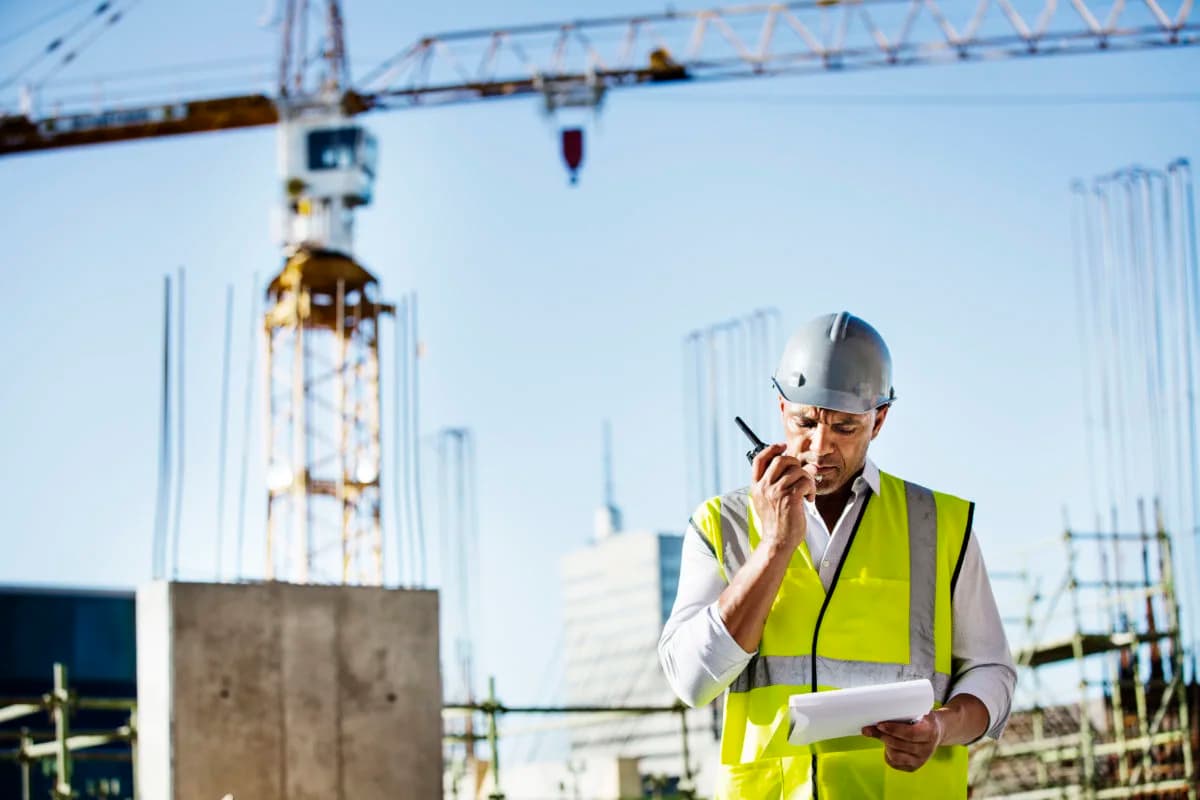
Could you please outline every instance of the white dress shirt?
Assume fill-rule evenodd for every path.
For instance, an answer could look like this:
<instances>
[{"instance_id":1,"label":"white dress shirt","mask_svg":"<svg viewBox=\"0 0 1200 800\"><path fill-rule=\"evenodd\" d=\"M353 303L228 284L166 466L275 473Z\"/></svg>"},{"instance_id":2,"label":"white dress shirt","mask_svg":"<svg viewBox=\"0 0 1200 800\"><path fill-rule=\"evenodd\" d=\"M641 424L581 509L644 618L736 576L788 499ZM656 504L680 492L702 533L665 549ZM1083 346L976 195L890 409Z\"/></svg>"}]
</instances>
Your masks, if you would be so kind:
<instances>
[{"instance_id":1,"label":"white dress shirt","mask_svg":"<svg viewBox=\"0 0 1200 800\"><path fill-rule=\"evenodd\" d=\"M660 660L670 685L684 702L692 706L706 705L722 693L745 668L755 653L744 651L729 633L719 613L717 600L727 584L719 572L716 556L698 531L690 525L684 539L676 600L658 644ZM971 531L952 600L953 635L951 696L972 694L986 706L990 719L985 735L999 739L1008 720L1016 678L1016 672L976 536ZM870 459L852 485L852 495L831 533L813 502L805 501L807 521L806 544L827 591L837 567L829 544L844 542L870 493L878 493L880 480L878 467Z\"/></svg>"}]
</instances>

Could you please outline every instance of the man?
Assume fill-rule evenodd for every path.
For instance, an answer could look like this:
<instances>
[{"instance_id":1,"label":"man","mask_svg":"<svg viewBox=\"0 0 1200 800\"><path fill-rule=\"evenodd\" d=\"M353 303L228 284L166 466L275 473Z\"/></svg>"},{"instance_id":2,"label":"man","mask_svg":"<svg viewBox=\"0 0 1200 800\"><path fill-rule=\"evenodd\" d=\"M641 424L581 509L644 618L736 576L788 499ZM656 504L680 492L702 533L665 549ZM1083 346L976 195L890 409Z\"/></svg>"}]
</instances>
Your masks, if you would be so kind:
<instances>
[{"instance_id":1,"label":"man","mask_svg":"<svg viewBox=\"0 0 1200 800\"><path fill-rule=\"evenodd\" d=\"M726 690L717 797L725 800L966 797L968 744L986 735L999 738L1007 721L1016 674L971 522L974 504L884 474L866 457L869 444L880 433L894 399L890 354L881 336L867 322L844 312L817 318L801 328L788 343L774 378L787 443L768 446L753 460L751 486L703 502L690 519L684 543L677 599L659 643L660 661L675 692L689 706L705 705ZM789 745L788 698L793 694L916 679L929 678L935 690L935 710L914 723L880 721L857 736L803 746Z\"/></svg>"}]
</instances>

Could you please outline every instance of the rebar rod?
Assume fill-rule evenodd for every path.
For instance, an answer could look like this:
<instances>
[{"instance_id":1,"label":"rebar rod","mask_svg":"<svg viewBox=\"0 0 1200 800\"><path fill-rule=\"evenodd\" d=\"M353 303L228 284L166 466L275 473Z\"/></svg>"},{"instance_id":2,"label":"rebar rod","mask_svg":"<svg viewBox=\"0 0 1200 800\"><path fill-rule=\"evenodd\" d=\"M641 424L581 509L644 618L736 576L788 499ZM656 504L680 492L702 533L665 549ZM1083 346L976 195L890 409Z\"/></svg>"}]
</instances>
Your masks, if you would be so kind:
<instances>
[{"instance_id":1,"label":"rebar rod","mask_svg":"<svg viewBox=\"0 0 1200 800\"><path fill-rule=\"evenodd\" d=\"M412 386L411 409L412 441L416 443L420 434L420 350L417 297L416 292L411 292L411 314L412 340L414 351L412 361ZM414 444L412 454L415 514L416 520L415 533L418 546L421 579L419 585L427 585L427 568L423 513L420 449Z\"/></svg>"},{"instance_id":2,"label":"rebar rod","mask_svg":"<svg viewBox=\"0 0 1200 800\"><path fill-rule=\"evenodd\" d=\"M216 564L215 575L218 582L222 581L224 576L223 559L225 514L227 435L228 429L230 368L234 297L232 283L227 286L226 299L224 341L222 361L218 445L218 469L215 538L216 546Z\"/></svg>"},{"instance_id":3,"label":"rebar rod","mask_svg":"<svg viewBox=\"0 0 1200 800\"><path fill-rule=\"evenodd\" d=\"M251 428L253 416L253 405L258 323L256 298L258 289L256 272L251 278L251 290L248 296L249 317L250 321L243 412L242 457L239 485L239 492L235 557L235 574L238 580L244 578L243 559L244 555L246 502L249 470ZM269 373L266 381L269 389Z\"/></svg>"},{"instance_id":4,"label":"rebar rod","mask_svg":"<svg viewBox=\"0 0 1200 800\"><path fill-rule=\"evenodd\" d=\"M172 296L170 275L164 275L164 302L160 421L157 484L152 556L152 574L155 580L160 579L165 575L166 530L170 492L170 426L171 394L170 371L171 331L171 308Z\"/></svg>"},{"instance_id":5,"label":"rebar rod","mask_svg":"<svg viewBox=\"0 0 1200 800\"><path fill-rule=\"evenodd\" d=\"M179 552L181 532L185 469L185 403L186 381L185 361L186 345L186 307L185 270L181 267L178 271L178 298L179 302L176 379L177 387L176 441L176 459L174 512L171 543L171 579L178 579L180 559Z\"/></svg>"}]
</instances>

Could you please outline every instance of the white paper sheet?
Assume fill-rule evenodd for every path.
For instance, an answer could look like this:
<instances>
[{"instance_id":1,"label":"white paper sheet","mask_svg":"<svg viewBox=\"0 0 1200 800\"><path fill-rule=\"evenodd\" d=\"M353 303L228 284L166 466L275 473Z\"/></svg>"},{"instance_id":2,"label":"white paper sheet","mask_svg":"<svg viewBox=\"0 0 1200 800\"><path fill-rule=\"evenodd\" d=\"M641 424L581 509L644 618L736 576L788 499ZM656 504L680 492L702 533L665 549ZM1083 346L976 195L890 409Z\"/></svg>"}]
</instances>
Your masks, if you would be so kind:
<instances>
[{"instance_id":1,"label":"white paper sheet","mask_svg":"<svg viewBox=\"0 0 1200 800\"><path fill-rule=\"evenodd\" d=\"M792 695L789 700L791 727L788 740L792 744L803 745L828 739L860 735L863 727L885 721L915 721L929 712L933 705L933 688L927 679L805 694Z\"/></svg>"}]
</instances>

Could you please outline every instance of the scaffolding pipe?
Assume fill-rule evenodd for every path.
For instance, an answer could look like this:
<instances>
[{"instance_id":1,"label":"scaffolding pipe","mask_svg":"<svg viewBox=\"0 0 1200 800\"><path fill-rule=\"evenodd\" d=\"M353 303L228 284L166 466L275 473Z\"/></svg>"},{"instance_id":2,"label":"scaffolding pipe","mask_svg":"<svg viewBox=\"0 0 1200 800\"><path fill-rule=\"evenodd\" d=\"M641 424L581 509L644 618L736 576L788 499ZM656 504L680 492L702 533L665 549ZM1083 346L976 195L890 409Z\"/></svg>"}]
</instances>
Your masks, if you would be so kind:
<instances>
[{"instance_id":1,"label":"scaffolding pipe","mask_svg":"<svg viewBox=\"0 0 1200 800\"><path fill-rule=\"evenodd\" d=\"M683 766L684 778L686 782L686 787L680 787L690 791L694 786L694 774L691 765L690 754L688 744L687 715L687 708L685 706L678 709L681 725L681 737Z\"/></svg>"},{"instance_id":2,"label":"scaffolding pipe","mask_svg":"<svg viewBox=\"0 0 1200 800\"><path fill-rule=\"evenodd\" d=\"M1140 660L1136 651L1131 658L1135 700L1137 715L1138 735L1143 738L1149 736L1150 731L1149 727L1147 699L1145 691L1145 682L1141 679ZM1146 533L1144 499L1138 497L1137 506L1139 522L1139 534L1142 538L1142 551L1147 572L1144 579L1149 586L1148 563L1148 539ZM1148 749L1142 752L1141 768L1147 776L1151 771L1151 755ZM1151 635L1151 658L1157 653L1157 642L1153 637L1153 619L1151 615L1148 621ZM1152 607L1151 598L1147 597L1145 602L1148 612ZM1150 675L1154 674L1152 665Z\"/></svg>"},{"instance_id":3,"label":"scaffolding pipe","mask_svg":"<svg viewBox=\"0 0 1200 800\"><path fill-rule=\"evenodd\" d=\"M495 676L489 676L488 683L488 699L485 711L488 717L488 730L487 735L490 753L492 778L493 785L489 800L505 800L501 789L500 776L500 762L498 748L498 736L496 715L500 708L496 700L495 689Z\"/></svg>"},{"instance_id":4,"label":"scaffolding pipe","mask_svg":"<svg viewBox=\"0 0 1200 800\"><path fill-rule=\"evenodd\" d=\"M16 704L0 708L0 724L4 723L27 716L35 714L43 710L42 704Z\"/></svg>"},{"instance_id":5,"label":"scaffolding pipe","mask_svg":"<svg viewBox=\"0 0 1200 800\"><path fill-rule=\"evenodd\" d=\"M30 760L28 757L19 757L21 777L21 796L22 800L31 800L31 789ZM32 739L30 736L27 728L21 728L20 753L25 753L32 744Z\"/></svg>"},{"instance_id":6,"label":"scaffolding pipe","mask_svg":"<svg viewBox=\"0 0 1200 800\"><path fill-rule=\"evenodd\" d=\"M127 728L119 728L116 732L108 734L80 735L68 736L61 742L57 740L30 745L22 751L28 759L40 759L50 757L59 758L62 750L72 753L76 751L122 742L129 742L131 738Z\"/></svg>"},{"instance_id":7,"label":"scaffolding pipe","mask_svg":"<svg viewBox=\"0 0 1200 800\"><path fill-rule=\"evenodd\" d=\"M50 696L51 706L55 727L55 740L50 751L54 754L56 770L53 794L56 799L70 800L72 793L70 785L72 768L68 743L69 735L69 726L68 711L70 700L70 694L67 688L67 669L63 663L55 663L53 667L54 681L53 691Z\"/></svg>"},{"instance_id":8,"label":"scaffolding pipe","mask_svg":"<svg viewBox=\"0 0 1200 800\"><path fill-rule=\"evenodd\" d=\"M128 724L131 745L130 750L130 758L133 796L132 800L138 800L138 781L139 769L138 748L136 744L138 736L137 719L137 715L136 708L132 708L130 712Z\"/></svg>"},{"instance_id":9,"label":"scaffolding pipe","mask_svg":"<svg viewBox=\"0 0 1200 800\"><path fill-rule=\"evenodd\" d=\"M1079 732L1083 766L1084 797L1091 799L1095 797L1096 781L1091 723L1086 712L1088 702L1087 689L1087 679L1083 648L1082 623L1077 593L1075 587L1077 576L1075 547L1069 529L1064 533L1064 541L1067 551L1068 577L1068 585L1071 589L1072 613L1075 626L1075 632L1072 640L1075 659L1080 671L1080 713Z\"/></svg>"},{"instance_id":10,"label":"scaffolding pipe","mask_svg":"<svg viewBox=\"0 0 1200 800\"><path fill-rule=\"evenodd\" d=\"M1181 682L1183 690L1178 699L1179 726L1184 731L1191 732L1190 713L1190 703L1186 685L1183 681L1183 655L1179 646L1178 608L1173 591L1174 582L1173 559L1170 537L1162 527L1160 517L1156 532L1160 549L1160 578L1166 589L1164 596L1168 625L1175 637L1172 643L1172 667L1173 677ZM1190 742L1184 742L1183 753L1185 778L1188 783L1188 800L1197 800L1196 771ZM1197 681L1196 675L1192 681Z\"/></svg>"}]
</instances>

